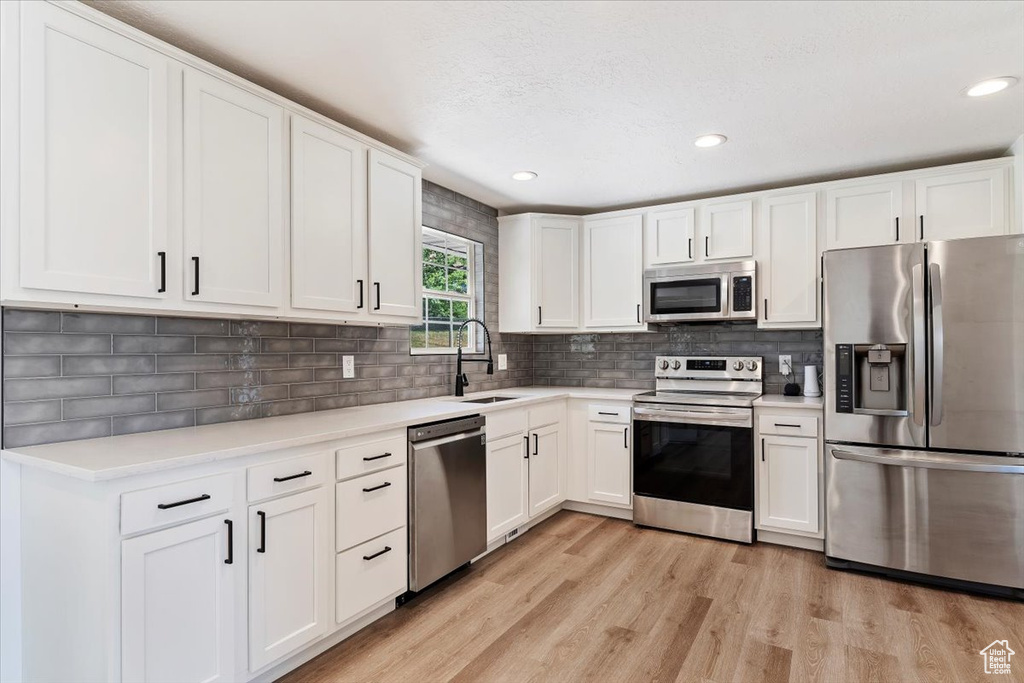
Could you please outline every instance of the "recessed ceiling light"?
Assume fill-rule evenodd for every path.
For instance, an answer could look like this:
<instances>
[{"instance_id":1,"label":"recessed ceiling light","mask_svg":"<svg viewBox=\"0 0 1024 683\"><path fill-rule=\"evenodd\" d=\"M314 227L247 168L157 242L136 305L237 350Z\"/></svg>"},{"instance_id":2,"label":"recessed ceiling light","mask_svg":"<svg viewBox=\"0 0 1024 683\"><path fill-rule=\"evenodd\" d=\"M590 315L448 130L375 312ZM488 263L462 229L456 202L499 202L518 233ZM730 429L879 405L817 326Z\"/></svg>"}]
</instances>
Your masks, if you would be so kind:
<instances>
[{"instance_id":1,"label":"recessed ceiling light","mask_svg":"<svg viewBox=\"0 0 1024 683\"><path fill-rule=\"evenodd\" d=\"M999 77L980 82L966 89L966 95L972 97L980 97L996 93L1006 89L1015 84L1018 79L1011 77Z\"/></svg>"},{"instance_id":2,"label":"recessed ceiling light","mask_svg":"<svg viewBox=\"0 0 1024 683\"><path fill-rule=\"evenodd\" d=\"M698 147L702 147L702 148L718 146L726 142L727 140L726 136L719 134L711 134L707 135L704 135L697 138L694 143Z\"/></svg>"},{"instance_id":3,"label":"recessed ceiling light","mask_svg":"<svg viewBox=\"0 0 1024 683\"><path fill-rule=\"evenodd\" d=\"M529 181L537 178L537 173L530 171L520 171L512 174L512 179L519 181Z\"/></svg>"}]
</instances>

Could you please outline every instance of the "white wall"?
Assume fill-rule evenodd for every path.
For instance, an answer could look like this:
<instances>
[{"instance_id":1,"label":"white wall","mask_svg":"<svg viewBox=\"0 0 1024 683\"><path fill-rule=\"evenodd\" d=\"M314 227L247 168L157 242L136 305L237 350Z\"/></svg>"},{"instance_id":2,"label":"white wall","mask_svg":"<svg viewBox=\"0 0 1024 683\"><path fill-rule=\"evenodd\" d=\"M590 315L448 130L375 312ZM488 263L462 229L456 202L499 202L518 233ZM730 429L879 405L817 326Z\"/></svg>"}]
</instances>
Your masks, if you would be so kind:
<instances>
[{"instance_id":1,"label":"white wall","mask_svg":"<svg viewBox=\"0 0 1024 683\"><path fill-rule=\"evenodd\" d=\"M1015 230L1019 232L1024 230L1024 134L1022 134L1006 152L1014 157L1013 185L1014 193L1014 224Z\"/></svg>"}]
</instances>

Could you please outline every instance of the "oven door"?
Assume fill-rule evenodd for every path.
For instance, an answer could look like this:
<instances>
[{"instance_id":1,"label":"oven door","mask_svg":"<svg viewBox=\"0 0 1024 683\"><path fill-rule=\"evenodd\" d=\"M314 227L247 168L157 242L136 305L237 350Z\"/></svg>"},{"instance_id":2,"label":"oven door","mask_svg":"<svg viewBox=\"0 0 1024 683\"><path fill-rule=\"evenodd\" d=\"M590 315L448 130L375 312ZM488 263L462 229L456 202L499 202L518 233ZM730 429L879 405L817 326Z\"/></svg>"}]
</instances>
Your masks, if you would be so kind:
<instances>
[{"instance_id":1,"label":"oven door","mask_svg":"<svg viewBox=\"0 0 1024 683\"><path fill-rule=\"evenodd\" d=\"M723 319L728 317L729 277L728 273L715 273L687 275L667 275L656 270L645 273L644 286L645 322L661 322Z\"/></svg>"},{"instance_id":2,"label":"oven door","mask_svg":"<svg viewBox=\"0 0 1024 683\"><path fill-rule=\"evenodd\" d=\"M633 470L634 494L641 496L747 511L753 511L754 495L754 470L752 410L741 408L688 407L680 409L636 406L633 411L634 423Z\"/></svg>"}]
</instances>

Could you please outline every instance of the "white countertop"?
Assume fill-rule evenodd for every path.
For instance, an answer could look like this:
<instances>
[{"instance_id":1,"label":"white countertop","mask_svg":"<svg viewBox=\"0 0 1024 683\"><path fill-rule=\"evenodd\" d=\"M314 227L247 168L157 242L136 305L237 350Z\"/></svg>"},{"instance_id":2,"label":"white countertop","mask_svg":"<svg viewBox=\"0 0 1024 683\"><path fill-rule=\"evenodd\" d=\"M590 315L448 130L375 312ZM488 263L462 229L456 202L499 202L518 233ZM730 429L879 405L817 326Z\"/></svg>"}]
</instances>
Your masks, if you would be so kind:
<instances>
[{"instance_id":1,"label":"white countertop","mask_svg":"<svg viewBox=\"0 0 1024 683\"><path fill-rule=\"evenodd\" d=\"M305 445L405 427L416 424L474 414L480 414L560 398L578 398L592 400L630 400L638 391L630 389L593 389L566 387L523 387L476 393L459 398L451 396L251 420L27 447L4 450L0 455L5 460L88 481L102 481ZM492 395L517 396L515 400L489 404L462 403L465 399Z\"/></svg>"},{"instance_id":2,"label":"white countertop","mask_svg":"<svg viewBox=\"0 0 1024 683\"><path fill-rule=\"evenodd\" d=\"M754 400L752 406L757 407L790 408L800 408L823 409L823 397L789 396L774 394L765 394Z\"/></svg>"}]
</instances>

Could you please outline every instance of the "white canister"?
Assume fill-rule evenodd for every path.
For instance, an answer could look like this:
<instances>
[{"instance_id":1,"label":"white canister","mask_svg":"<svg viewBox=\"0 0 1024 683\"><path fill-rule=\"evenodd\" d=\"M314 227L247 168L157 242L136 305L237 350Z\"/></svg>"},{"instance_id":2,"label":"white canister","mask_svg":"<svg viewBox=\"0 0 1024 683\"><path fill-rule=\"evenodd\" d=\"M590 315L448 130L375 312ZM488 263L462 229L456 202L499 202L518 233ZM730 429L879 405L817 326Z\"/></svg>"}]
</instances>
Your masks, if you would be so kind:
<instances>
[{"instance_id":1,"label":"white canister","mask_svg":"<svg viewBox=\"0 0 1024 683\"><path fill-rule=\"evenodd\" d=\"M806 365L804 369L805 376L804 380L803 391L804 395L808 397L817 397L821 396L820 386L819 388L817 369L815 365Z\"/></svg>"}]
</instances>

